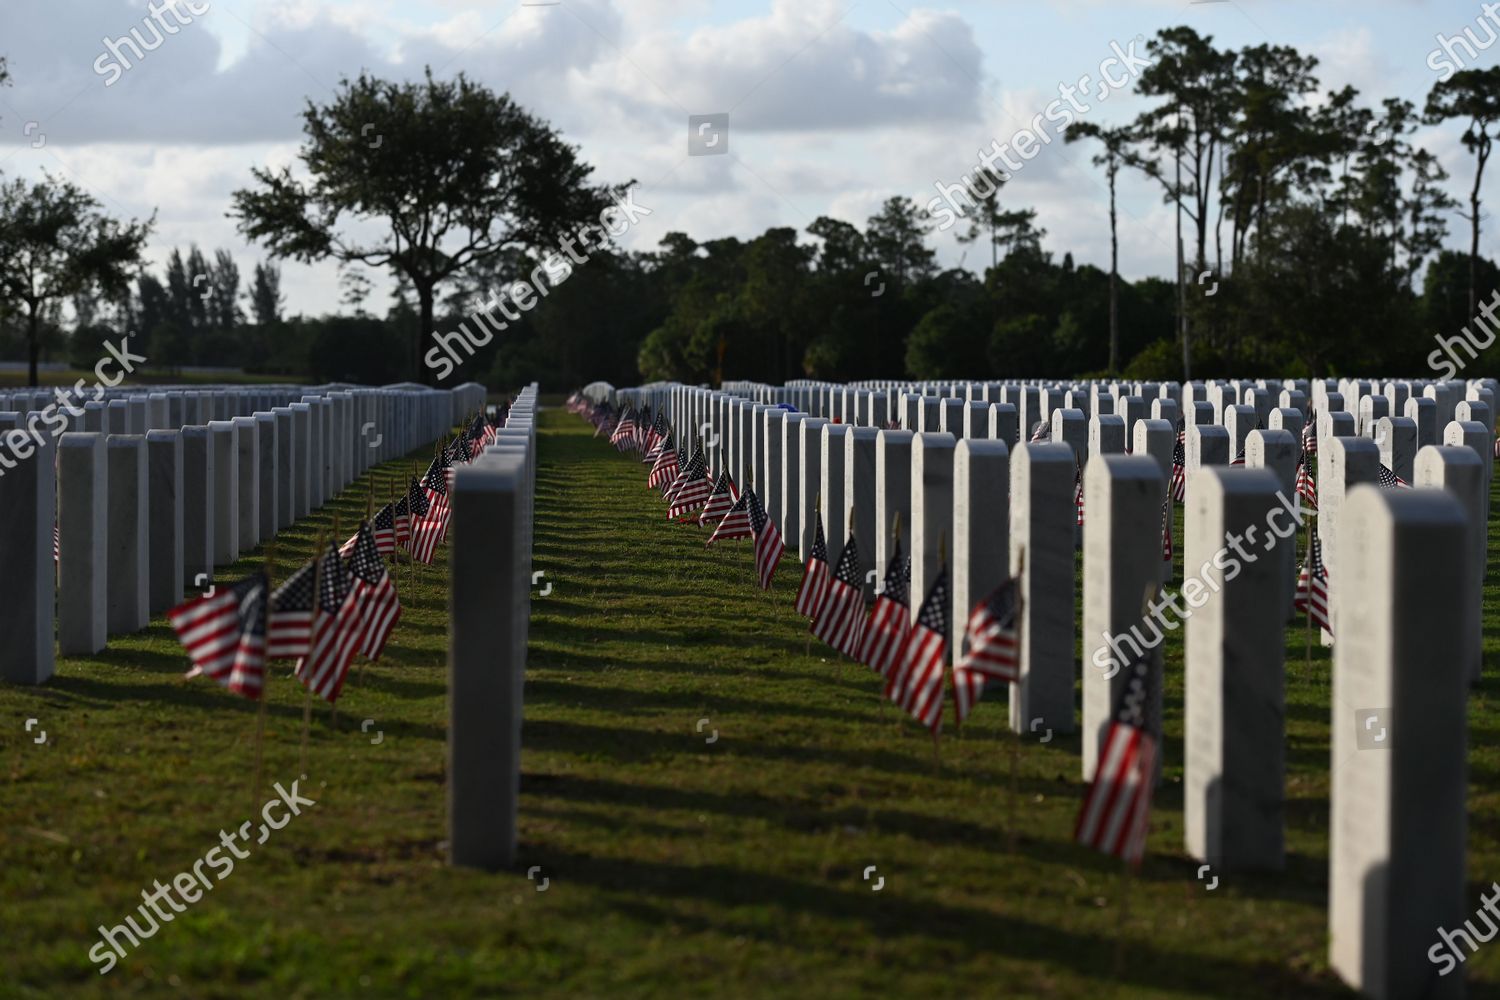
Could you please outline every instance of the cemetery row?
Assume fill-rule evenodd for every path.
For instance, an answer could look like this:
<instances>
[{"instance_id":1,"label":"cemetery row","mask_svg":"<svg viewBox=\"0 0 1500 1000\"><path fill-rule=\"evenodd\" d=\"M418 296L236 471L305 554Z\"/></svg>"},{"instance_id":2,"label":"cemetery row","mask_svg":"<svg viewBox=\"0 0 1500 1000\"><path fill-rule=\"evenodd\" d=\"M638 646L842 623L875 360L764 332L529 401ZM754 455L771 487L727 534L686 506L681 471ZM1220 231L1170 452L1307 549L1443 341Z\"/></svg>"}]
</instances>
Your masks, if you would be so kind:
<instances>
[{"instance_id":1,"label":"cemetery row","mask_svg":"<svg viewBox=\"0 0 1500 1000\"><path fill-rule=\"evenodd\" d=\"M1333 649L1329 962L1351 986L1381 997L1459 995L1462 981L1438 963L1438 932L1465 921L1466 699L1479 675L1496 382L1345 379L1190 383L751 384L726 382L721 392L667 383L619 391L601 387L574 407L671 461L676 494L685 476L749 495L758 555L768 535L805 565L799 612L812 565L820 561L878 604L891 580L910 584L897 598L909 632L944 643L958 709L984 689L963 683L1001 631L1014 643L1009 689L1010 727L1073 732L1080 723L1073 692L1082 672L1082 777L1094 785L1079 820L1082 840L1101 781L1117 783L1101 800L1125 801L1160 778L1160 755L1137 755L1145 776L1118 770L1122 719L1153 749L1161 734L1162 630L1185 626L1185 850L1219 870L1280 870L1285 862L1285 624L1293 617L1294 592ZM1171 509L1175 498L1185 504L1185 578L1169 596ZM931 690L893 692L937 732L945 682L939 665L935 714ZM1082 663L1075 658L1075 550L1083 551ZM1098 844L1124 845L1144 812L1117 816ZM1298 581L1295 535L1305 524L1307 558ZM1012 605L1000 628L995 595L1010 593ZM910 568L901 575L904 530Z\"/></svg>"},{"instance_id":2,"label":"cemetery row","mask_svg":"<svg viewBox=\"0 0 1500 1000\"><path fill-rule=\"evenodd\" d=\"M0 611L6 642L0 646L0 680L37 685L53 675L56 655L90 655L104 649L109 636L135 632L181 601L186 589L206 589L216 567L226 566L321 506L370 467L442 438L464 416L484 408L485 390L474 383L447 390L405 384L376 388L350 385L99 389L86 401L60 389L0 392L0 562L11 576L10 596Z\"/></svg>"}]
</instances>

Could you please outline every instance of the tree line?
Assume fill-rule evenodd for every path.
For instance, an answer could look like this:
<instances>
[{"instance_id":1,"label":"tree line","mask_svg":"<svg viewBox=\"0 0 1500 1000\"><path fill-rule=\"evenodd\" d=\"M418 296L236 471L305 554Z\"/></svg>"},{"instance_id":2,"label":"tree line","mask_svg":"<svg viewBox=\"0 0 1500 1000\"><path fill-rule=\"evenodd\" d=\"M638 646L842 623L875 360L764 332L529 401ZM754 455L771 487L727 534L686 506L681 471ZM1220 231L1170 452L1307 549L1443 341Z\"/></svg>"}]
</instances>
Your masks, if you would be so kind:
<instances>
[{"instance_id":1,"label":"tree line","mask_svg":"<svg viewBox=\"0 0 1500 1000\"><path fill-rule=\"evenodd\" d=\"M861 226L828 217L738 240L669 233L653 251L601 250L460 366L449 381L544 382L822 378L1127 375L1161 378L1420 370L1435 335L1456 335L1497 284L1495 265L1479 255L1484 174L1500 114L1500 69L1459 71L1434 84L1422 106L1394 97L1368 107L1351 86L1324 91L1314 58L1284 45L1221 48L1189 27L1163 29L1146 44L1151 61L1134 82L1149 107L1130 123L1073 122L1065 140L1087 145L1108 189L1109 269L1047 252L1038 212L1010 199L1005 172L986 166L967 178L958 239L982 249L983 273L935 264L932 203L896 194ZM228 252L173 251L159 278L139 265L154 220L113 221L87 193L64 181L0 183L0 352L87 354L112 331L144 338L156 365L227 364L315 377L431 380L421 358L432 337L478 315L494 317L496 296L555 254L555 235L608 212L633 183L605 184L550 124L463 76L441 81L428 72L421 81L345 80L329 103L306 105L300 171L256 169L229 206L240 232L269 251L241 293L242 276ZM1175 274L1129 282L1120 275L1118 184L1128 174L1146 178L1175 214ZM339 264L346 312L321 318L283 317L277 260ZM1447 169L1413 140L1419 126L1459 121L1473 179L1464 203L1446 194ZM387 271L397 289L382 316L367 312L369 270ZM1468 252L1446 247L1452 215L1468 222Z\"/></svg>"}]
</instances>

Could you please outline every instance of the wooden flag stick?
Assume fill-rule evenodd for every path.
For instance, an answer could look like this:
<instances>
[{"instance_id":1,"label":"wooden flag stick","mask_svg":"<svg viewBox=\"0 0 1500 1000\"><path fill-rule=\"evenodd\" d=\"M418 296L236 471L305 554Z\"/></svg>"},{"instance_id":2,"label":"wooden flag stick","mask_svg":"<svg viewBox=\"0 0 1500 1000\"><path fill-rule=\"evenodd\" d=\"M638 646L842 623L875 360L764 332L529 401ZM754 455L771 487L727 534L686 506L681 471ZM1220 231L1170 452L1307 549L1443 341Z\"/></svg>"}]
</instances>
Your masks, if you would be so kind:
<instances>
[{"instance_id":1,"label":"wooden flag stick","mask_svg":"<svg viewBox=\"0 0 1500 1000\"><path fill-rule=\"evenodd\" d=\"M1311 585L1311 576L1309 572L1308 591L1304 599L1305 607L1305 669L1311 677L1311 656L1313 625L1312 616ZM1307 543L1306 541L1307 555L1303 558L1310 559L1313 539L1313 525L1312 518L1307 518Z\"/></svg>"},{"instance_id":2,"label":"wooden flag stick","mask_svg":"<svg viewBox=\"0 0 1500 1000\"><path fill-rule=\"evenodd\" d=\"M255 735L255 762L252 787L252 811L260 804L255 800L262 782L263 738L268 692L269 674L263 672L262 687L260 692ZM276 546L273 539L266 546L265 580L268 591L273 582L276 557Z\"/></svg>"},{"instance_id":3,"label":"wooden flag stick","mask_svg":"<svg viewBox=\"0 0 1500 1000\"><path fill-rule=\"evenodd\" d=\"M307 752L311 720L311 687L304 681L305 694L303 726L299 756L300 770L304 774L307 770ZM316 540L314 560L313 593L311 618L315 621L318 605L322 549L324 545L324 533L318 532ZM309 647L311 643L311 624L310 624Z\"/></svg>"},{"instance_id":4,"label":"wooden flag stick","mask_svg":"<svg viewBox=\"0 0 1500 1000\"><path fill-rule=\"evenodd\" d=\"M1018 770L1022 733L1012 724L1011 741L1010 781L1009 817L1007 823L1010 853L1015 853L1018 835L1016 819L1020 795L1018 777ZM1018 663L1024 649L1022 631L1024 619L1023 614L1023 598L1019 581L1024 578L1026 550L1023 545L1018 551L1016 577L1017 581L1016 604L1016 646ZM1019 697L1018 684L1012 684L1009 697L1013 703ZM1028 723L1017 714L1016 723L1025 727Z\"/></svg>"}]
</instances>

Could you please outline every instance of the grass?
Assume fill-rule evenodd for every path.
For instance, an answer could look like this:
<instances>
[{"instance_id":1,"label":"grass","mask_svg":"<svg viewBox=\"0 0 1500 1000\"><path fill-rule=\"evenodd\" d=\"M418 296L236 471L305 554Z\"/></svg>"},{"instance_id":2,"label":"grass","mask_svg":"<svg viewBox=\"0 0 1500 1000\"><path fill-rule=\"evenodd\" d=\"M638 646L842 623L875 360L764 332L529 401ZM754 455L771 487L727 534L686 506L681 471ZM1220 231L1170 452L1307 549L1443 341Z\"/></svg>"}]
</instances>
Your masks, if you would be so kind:
<instances>
[{"instance_id":1,"label":"grass","mask_svg":"<svg viewBox=\"0 0 1500 1000\"><path fill-rule=\"evenodd\" d=\"M1023 745L1013 792L1004 699L983 702L960 738L944 738L940 771L928 735L881 700L871 672L820 650L790 606L797 572L789 556L770 595L754 589L747 542L702 548L703 531L668 524L644 487L644 466L620 456L565 412L542 416L535 562L554 590L534 603L526 699L520 859L517 871L487 875L445 866L446 568L400 576L405 612L385 658L345 691L337 732L320 706L301 767L302 689L278 666L265 719L265 788L251 789L256 708L204 680L184 681L182 652L162 621L89 660L65 660L45 688L0 687L6 779L0 786L0 997L167 993L198 997L457 996L991 996L1024 997L1348 996L1326 966L1329 721L1328 651L1304 665L1302 628L1287 630L1287 871L1274 875L1226 875L1210 893L1182 849L1182 632L1167 646L1166 779L1156 798L1148 858L1138 878L1125 879L1117 862L1069 843L1081 791L1077 736ZM216 889L101 977L87 958L98 924L118 924L153 882L187 869L281 783L302 774L316 805L258 847ZM1490 675L1470 699L1469 901L1500 872L1500 727ZM279 578L306 557L334 510L347 528L366 506L361 486L278 540ZM1466 962L1472 996L1500 993L1500 944ZM1493 578L1486 593L1486 648L1493 659L1500 629ZM35 746L21 725L35 717L49 739ZM391 463L376 478L406 473L407 463Z\"/></svg>"}]
</instances>

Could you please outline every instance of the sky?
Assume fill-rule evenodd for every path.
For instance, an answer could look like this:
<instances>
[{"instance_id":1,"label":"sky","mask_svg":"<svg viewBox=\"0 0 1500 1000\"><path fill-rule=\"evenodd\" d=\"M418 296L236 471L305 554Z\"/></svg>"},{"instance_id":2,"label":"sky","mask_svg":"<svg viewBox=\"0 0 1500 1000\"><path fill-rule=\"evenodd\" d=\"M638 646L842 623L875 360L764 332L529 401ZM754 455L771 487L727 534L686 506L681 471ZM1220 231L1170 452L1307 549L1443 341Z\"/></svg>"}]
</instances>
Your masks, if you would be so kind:
<instances>
[{"instance_id":1,"label":"sky","mask_svg":"<svg viewBox=\"0 0 1500 1000\"><path fill-rule=\"evenodd\" d=\"M637 203L652 211L620 239L626 248L648 250L674 229L700 240L754 236L772 226L805 227L822 214L861 225L892 194L930 201L938 185L973 171L979 149L1010 140L1069 85L1090 73L1081 119L1121 125L1146 107L1117 63L1108 68L1121 87L1093 82L1116 50L1144 55L1144 40L1162 28L1187 23L1224 46L1282 43L1318 57L1323 90L1354 85L1370 107L1393 95L1421 105L1439 76L1430 57L1439 40L1469 29L1485 41L1480 3L1463 0L1143 0L953 0L928 6L902 0L351 0L168 0L182 22L157 48L121 67L105 46L137 29L150 42L145 0L0 0L0 54L8 58L13 85L0 90L0 177L53 175L73 180L119 217L156 217L148 261L156 269L174 246L229 249L246 275L266 253L240 236L228 213L232 191L248 185L252 167L295 165L305 104L330 101L341 79L364 70L388 79L466 73L552 122L610 184L635 179ZM1054 135L1004 189L1004 204L1036 209L1048 251L1108 268L1107 184L1086 143L1066 146ZM1125 174L1120 187L1121 272L1130 278L1172 273L1174 218L1151 181ZM288 312L315 314L339 309L338 274L333 264L283 266ZM1474 167L1453 125L1422 130L1416 138L1449 170L1451 193L1466 198ZM689 116L728 113L727 155L688 156ZM989 251L954 240L957 229L930 237L941 264L982 269ZM1449 246L1467 249L1467 221L1451 216ZM1496 65L1499 43L1478 54L1473 67ZM387 282L373 273L378 291L369 306L383 312ZM1500 239L1490 233L1481 251L1500 255Z\"/></svg>"}]
</instances>

